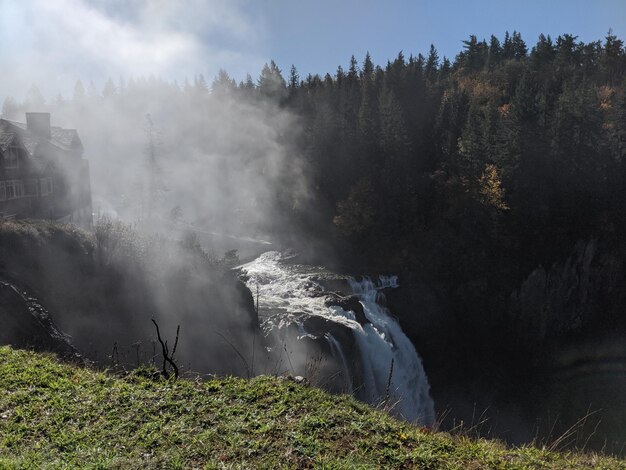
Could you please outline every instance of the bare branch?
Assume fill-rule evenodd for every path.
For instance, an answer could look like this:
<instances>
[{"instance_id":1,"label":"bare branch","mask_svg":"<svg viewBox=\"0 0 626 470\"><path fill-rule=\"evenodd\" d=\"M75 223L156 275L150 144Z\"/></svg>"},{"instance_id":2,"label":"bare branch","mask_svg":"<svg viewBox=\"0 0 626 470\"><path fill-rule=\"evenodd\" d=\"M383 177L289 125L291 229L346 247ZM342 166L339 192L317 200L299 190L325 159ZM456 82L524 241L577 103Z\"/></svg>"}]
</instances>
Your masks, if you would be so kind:
<instances>
[{"instance_id":1,"label":"bare branch","mask_svg":"<svg viewBox=\"0 0 626 470\"><path fill-rule=\"evenodd\" d=\"M157 323L153 317L152 321L155 326L157 334L157 338L162 347L163 360L162 373L165 378L169 378L169 374L167 369L168 362L174 371L175 378L177 379L179 375L179 371L177 366L173 360L173 354L169 357L167 342L163 342L160 333L159 327ZM176 342L174 347L174 351L178 341L178 334L180 326L179 325L177 329Z\"/></svg>"}]
</instances>

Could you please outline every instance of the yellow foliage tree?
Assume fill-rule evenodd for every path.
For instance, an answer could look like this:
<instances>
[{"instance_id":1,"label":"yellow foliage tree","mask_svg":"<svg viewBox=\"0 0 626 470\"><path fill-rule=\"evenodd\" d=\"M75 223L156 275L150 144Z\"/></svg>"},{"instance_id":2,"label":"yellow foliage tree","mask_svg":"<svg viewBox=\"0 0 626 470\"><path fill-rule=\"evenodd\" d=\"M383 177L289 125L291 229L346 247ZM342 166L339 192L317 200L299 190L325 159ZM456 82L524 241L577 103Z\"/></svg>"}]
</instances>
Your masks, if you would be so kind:
<instances>
[{"instance_id":1,"label":"yellow foliage tree","mask_svg":"<svg viewBox=\"0 0 626 470\"><path fill-rule=\"evenodd\" d=\"M504 190L501 186L501 181L496 166L492 164L487 164L479 180L479 190L482 202L499 210L508 210L509 208L504 199Z\"/></svg>"}]
</instances>

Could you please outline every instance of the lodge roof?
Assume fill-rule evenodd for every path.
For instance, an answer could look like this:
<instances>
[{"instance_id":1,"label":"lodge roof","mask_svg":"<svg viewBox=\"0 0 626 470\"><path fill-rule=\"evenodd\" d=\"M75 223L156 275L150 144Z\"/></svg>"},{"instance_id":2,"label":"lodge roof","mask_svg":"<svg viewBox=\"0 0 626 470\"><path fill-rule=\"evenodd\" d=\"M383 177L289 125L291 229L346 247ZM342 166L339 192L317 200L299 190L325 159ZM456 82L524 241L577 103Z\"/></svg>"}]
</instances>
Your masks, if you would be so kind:
<instances>
[{"instance_id":1,"label":"lodge roof","mask_svg":"<svg viewBox=\"0 0 626 470\"><path fill-rule=\"evenodd\" d=\"M46 139L28 130L26 124L4 119L0 119L0 150L4 152L14 141L16 136L27 151L30 156L34 156L37 146L43 139L60 149L66 151L73 150L83 151L83 147L77 132L75 129L64 129L60 127L50 126L50 138Z\"/></svg>"}]
</instances>

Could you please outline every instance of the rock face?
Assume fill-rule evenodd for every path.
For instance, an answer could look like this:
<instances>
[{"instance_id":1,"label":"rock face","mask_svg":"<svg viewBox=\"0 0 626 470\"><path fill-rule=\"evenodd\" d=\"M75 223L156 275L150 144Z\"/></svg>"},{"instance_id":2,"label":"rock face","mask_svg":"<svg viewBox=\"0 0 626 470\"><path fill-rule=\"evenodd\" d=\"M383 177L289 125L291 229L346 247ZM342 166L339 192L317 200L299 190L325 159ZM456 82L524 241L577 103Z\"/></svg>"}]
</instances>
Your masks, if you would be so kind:
<instances>
[{"instance_id":1,"label":"rock face","mask_svg":"<svg viewBox=\"0 0 626 470\"><path fill-rule=\"evenodd\" d=\"M354 313L356 321L362 326L369 322L366 317L361 304L357 296L351 295L347 296L343 296L333 292L331 292L325 302L326 306L337 306L346 311L351 311Z\"/></svg>"},{"instance_id":2,"label":"rock face","mask_svg":"<svg viewBox=\"0 0 626 470\"><path fill-rule=\"evenodd\" d=\"M549 270L540 266L532 272L517 290L511 295L509 312L512 322L519 336L526 340L539 342L578 330L601 315L607 315L623 302L625 281L622 257L613 252L603 249L595 239L588 242L578 242L572 255L563 262L554 264Z\"/></svg>"},{"instance_id":3,"label":"rock face","mask_svg":"<svg viewBox=\"0 0 626 470\"><path fill-rule=\"evenodd\" d=\"M37 300L7 281L0 281L0 335L0 344L7 344L19 349L33 349L41 352L45 351L54 352L64 357L76 356L76 352L65 335L58 330L47 311Z\"/></svg>"}]
</instances>

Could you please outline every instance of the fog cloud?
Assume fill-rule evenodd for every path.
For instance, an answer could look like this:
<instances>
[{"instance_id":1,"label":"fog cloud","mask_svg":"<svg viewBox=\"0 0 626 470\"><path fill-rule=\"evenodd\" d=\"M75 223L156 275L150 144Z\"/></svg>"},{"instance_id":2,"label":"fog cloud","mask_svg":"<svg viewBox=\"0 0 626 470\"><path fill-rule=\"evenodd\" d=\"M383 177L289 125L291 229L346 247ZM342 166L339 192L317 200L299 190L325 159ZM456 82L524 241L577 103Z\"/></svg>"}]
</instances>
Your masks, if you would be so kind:
<instances>
[{"instance_id":1,"label":"fog cloud","mask_svg":"<svg viewBox=\"0 0 626 470\"><path fill-rule=\"evenodd\" d=\"M242 330L241 324L249 324L251 296L233 292L233 282L221 279L221 272L195 279L190 270L197 260L184 258L168 244L178 237L194 248L197 239L188 239L189 230L195 233L202 246L220 259L226 250L243 249L252 242L249 255L270 249L259 240L276 239L296 211L304 212L308 198L306 168L298 151L299 121L281 105L288 93L277 66L264 67L257 50L263 42L263 29L241 9L241 3L219 0L139 0L130 2L95 0L22 1L0 0L0 43L12 45L2 49L0 61L8 72L0 76L0 95L14 95L19 103L4 107L2 117L24 122L24 111L49 111L53 126L78 129L90 167L94 212L132 224L152 236L156 232L166 237L145 237L165 247L143 264L135 263L147 272L114 284L111 290L119 301L117 306L110 298L91 298L87 288L77 293L68 281L61 290L69 301L57 307L70 321L62 323L81 345L103 320L118 317L99 347L100 354L111 342L132 343L138 335L152 334L151 315L161 319L168 332L180 323L187 339L180 352L198 349L217 331L248 346L251 328ZM79 321L70 305L74 297L100 305ZM72 267L63 263L43 263L57 270L49 278L76 277ZM238 86L221 68L238 77L246 70L264 78ZM124 283L136 282L143 304L133 309L137 300L127 298ZM142 271L120 255L115 268L122 272ZM40 88L46 100L31 96L20 102L32 82ZM217 344L203 363L215 362L215 347L232 354L228 345ZM135 232L121 231L120 239L135 238ZM241 307L242 299L249 299L248 308ZM106 273L110 263L99 261ZM134 311L132 319L119 312ZM56 98L57 91L63 91L64 97Z\"/></svg>"},{"instance_id":2,"label":"fog cloud","mask_svg":"<svg viewBox=\"0 0 626 470\"><path fill-rule=\"evenodd\" d=\"M301 207L307 195L304 171L293 145L299 130L294 117L280 107L275 92L285 85L279 77L266 77L265 84L271 94L254 88L238 89L222 76L221 89L211 93L211 80L224 68L233 76L243 76L243 71L259 74L265 61L257 54L264 41L263 22L247 14L241 2L220 0L145 0L127 1L82 0L34 1L1 0L0 43L12 45L2 49L0 60L9 72L0 77L0 89L5 96L13 94L19 101L33 82L42 91L46 102L28 96L22 106L6 118L24 121L23 111L51 111L53 125L78 129L91 167L94 210L133 223L154 216L156 220L196 226L196 230L242 237L262 237L268 228L280 225L285 210ZM217 254L232 247L228 243L216 247ZM149 114L152 125L150 137L146 131ZM60 89L66 98L55 98ZM152 157L146 150L153 144Z\"/></svg>"},{"instance_id":3,"label":"fog cloud","mask_svg":"<svg viewBox=\"0 0 626 470\"><path fill-rule=\"evenodd\" d=\"M69 93L77 79L92 80L101 86L108 77L154 75L177 80L202 73L212 76L221 68L228 69L234 76L245 76L245 72L260 69L263 63L259 50L264 41L263 22L247 15L240 3L220 0L137 0L133 1L75 0L34 0L26 2L19 0L1 0L0 8L0 61L11 74L4 74L0 81L4 93L13 94L20 98L32 82L37 83L46 94Z\"/></svg>"}]
</instances>

